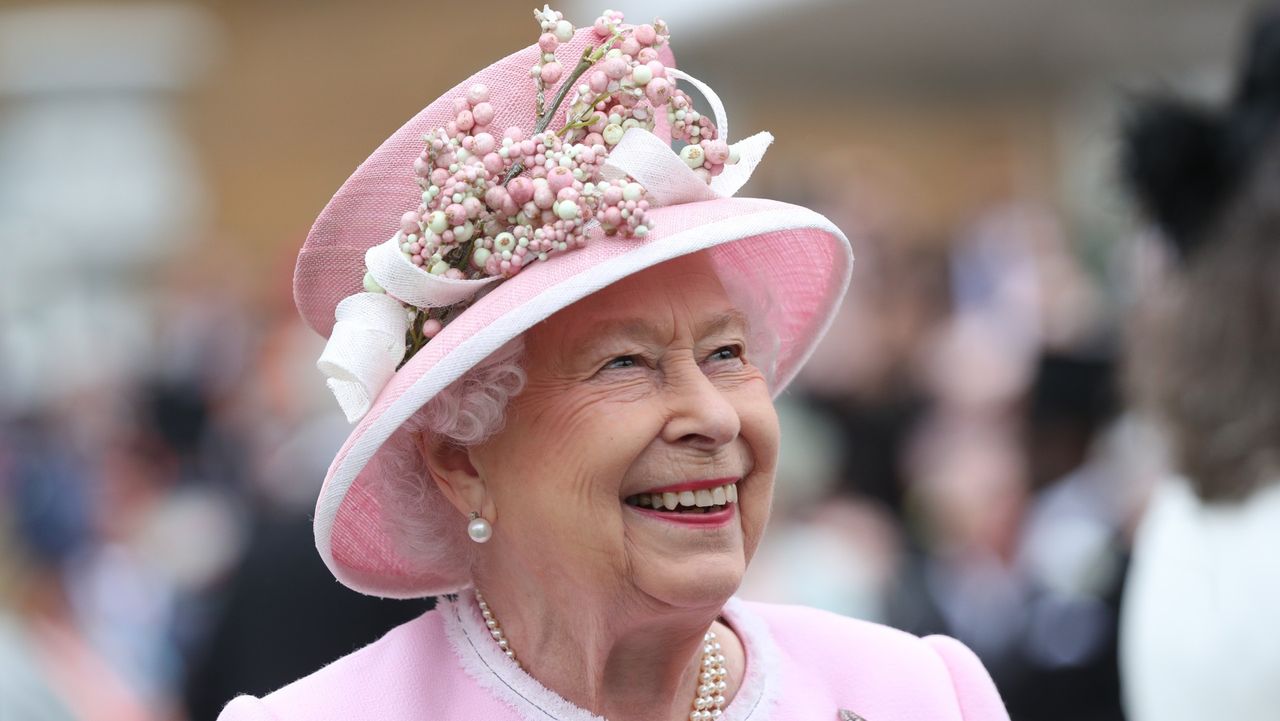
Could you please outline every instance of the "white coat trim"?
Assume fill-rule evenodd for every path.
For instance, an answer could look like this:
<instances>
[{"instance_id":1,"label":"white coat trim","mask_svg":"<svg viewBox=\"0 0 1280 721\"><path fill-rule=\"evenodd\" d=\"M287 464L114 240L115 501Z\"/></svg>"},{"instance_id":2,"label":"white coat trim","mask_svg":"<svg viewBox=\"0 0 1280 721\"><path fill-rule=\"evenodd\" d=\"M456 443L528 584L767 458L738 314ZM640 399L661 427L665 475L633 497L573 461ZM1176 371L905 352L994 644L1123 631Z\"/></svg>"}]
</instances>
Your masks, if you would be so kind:
<instances>
[{"instance_id":1,"label":"white coat trim","mask_svg":"<svg viewBox=\"0 0 1280 721\"><path fill-rule=\"evenodd\" d=\"M607 721L574 705L533 678L505 655L491 637L481 615L472 589L467 589L455 599L440 599L437 609L442 615L446 636L465 671L483 688L517 712L524 721ZM772 716L778 689L778 650L765 624L736 599L730 599L723 609L723 616L742 642L746 653L747 667L741 687L723 714L722 721L768 721Z\"/></svg>"}]
</instances>

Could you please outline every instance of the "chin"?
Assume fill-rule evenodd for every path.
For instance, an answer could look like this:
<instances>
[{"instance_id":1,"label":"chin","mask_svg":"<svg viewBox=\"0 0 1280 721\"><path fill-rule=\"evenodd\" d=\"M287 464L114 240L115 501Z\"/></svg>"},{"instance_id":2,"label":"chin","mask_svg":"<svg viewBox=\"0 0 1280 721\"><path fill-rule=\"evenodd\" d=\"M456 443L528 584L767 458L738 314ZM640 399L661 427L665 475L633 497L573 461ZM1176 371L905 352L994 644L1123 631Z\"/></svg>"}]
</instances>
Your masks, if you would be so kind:
<instances>
[{"instance_id":1,"label":"chin","mask_svg":"<svg viewBox=\"0 0 1280 721\"><path fill-rule=\"evenodd\" d=\"M650 573L638 574L637 582L647 595L673 607L689 609L708 607L720 608L741 586L746 566L744 559L740 553L734 557L724 557L728 554L714 554L713 558L687 559L673 568L669 565L664 569L654 569Z\"/></svg>"}]
</instances>

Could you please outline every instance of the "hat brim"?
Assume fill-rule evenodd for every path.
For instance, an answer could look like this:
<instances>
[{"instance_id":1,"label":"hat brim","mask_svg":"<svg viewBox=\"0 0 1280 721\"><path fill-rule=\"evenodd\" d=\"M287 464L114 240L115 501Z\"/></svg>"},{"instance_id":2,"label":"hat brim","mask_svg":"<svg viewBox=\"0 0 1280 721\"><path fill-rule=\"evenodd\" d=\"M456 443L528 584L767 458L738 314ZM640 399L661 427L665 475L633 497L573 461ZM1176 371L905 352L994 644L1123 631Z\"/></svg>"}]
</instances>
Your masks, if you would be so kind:
<instances>
[{"instance_id":1,"label":"hat brim","mask_svg":"<svg viewBox=\"0 0 1280 721\"><path fill-rule=\"evenodd\" d=\"M346 586L366 594L398 598L427 596L456 591L470 584L464 558L444 568L423 569L401 552L384 516L378 489L384 487L374 475L384 464L371 462L397 430L435 395L503 345L556 312L625 277L675 258L706 250L721 278L742 280L770 300L760 310L768 317L751 320L768 324L778 339L774 392L780 392L797 373L833 319L851 276L852 255L847 239L826 217L805 208L771 200L731 198L654 209L650 213L654 230L643 240L594 236L586 246L544 263L535 263L476 302L452 322L397 372L347 439L329 469L317 503L314 527L317 549L332 573Z\"/></svg>"}]
</instances>

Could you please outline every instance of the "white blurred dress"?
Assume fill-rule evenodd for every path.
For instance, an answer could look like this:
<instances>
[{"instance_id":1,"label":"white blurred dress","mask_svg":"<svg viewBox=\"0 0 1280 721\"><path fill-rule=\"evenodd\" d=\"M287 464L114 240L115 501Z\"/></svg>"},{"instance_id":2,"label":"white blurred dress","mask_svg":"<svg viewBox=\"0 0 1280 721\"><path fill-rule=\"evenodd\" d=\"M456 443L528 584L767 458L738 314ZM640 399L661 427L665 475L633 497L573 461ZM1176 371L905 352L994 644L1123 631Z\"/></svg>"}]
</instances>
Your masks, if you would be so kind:
<instances>
[{"instance_id":1,"label":"white blurred dress","mask_svg":"<svg viewBox=\"0 0 1280 721\"><path fill-rule=\"evenodd\" d=\"M1170 479L1159 486L1136 537L1134 556L1122 610L1120 661L1125 700L1130 721L1200 721L1211 718L1251 721L1280 720L1280 482L1266 485L1242 503L1203 503L1183 479Z\"/></svg>"}]
</instances>

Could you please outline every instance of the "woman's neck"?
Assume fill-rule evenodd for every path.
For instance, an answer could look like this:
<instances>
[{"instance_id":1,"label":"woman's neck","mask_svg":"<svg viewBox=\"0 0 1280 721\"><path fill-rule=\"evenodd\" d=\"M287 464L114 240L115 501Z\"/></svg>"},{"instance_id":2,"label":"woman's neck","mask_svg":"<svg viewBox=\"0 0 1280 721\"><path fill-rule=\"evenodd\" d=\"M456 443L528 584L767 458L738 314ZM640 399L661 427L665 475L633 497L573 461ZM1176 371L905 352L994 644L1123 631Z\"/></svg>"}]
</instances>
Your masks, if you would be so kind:
<instances>
[{"instance_id":1,"label":"woman's neck","mask_svg":"<svg viewBox=\"0 0 1280 721\"><path fill-rule=\"evenodd\" d=\"M487 603L524 670L572 704L613 721L668 719L675 721L688 719L698 687L706 631L713 630L719 635L729 672L726 699L731 699L741 682L745 665L742 647L730 628L716 622L722 603L696 609L671 609L649 600L619 601L604 594L587 596L564 587L549 591L545 586L524 590L516 584L477 580Z\"/></svg>"}]
</instances>

